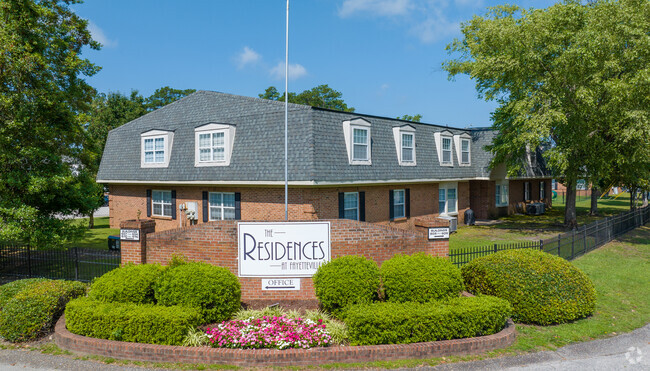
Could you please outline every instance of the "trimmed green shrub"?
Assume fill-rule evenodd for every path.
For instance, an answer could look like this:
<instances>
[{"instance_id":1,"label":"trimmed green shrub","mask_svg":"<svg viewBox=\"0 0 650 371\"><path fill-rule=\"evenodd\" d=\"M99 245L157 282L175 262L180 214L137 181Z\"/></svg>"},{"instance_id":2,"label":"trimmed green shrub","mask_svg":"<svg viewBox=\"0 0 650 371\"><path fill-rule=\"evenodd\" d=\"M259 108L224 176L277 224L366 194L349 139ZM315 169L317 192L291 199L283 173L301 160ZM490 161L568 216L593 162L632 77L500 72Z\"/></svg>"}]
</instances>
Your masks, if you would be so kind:
<instances>
[{"instance_id":1,"label":"trimmed green shrub","mask_svg":"<svg viewBox=\"0 0 650 371\"><path fill-rule=\"evenodd\" d=\"M227 320L240 308L241 294L240 284L236 276L227 269L201 262L193 262L180 265L172 269L167 270L159 279L155 287L155 298L159 304L169 306L178 305L196 308L200 308L205 324Z\"/></svg>"},{"instance_id":2,"label":"trimmed green shrub","mask_svg":"<svg viewBox=\"0 0 650 371\"><path fill-rule=\"evenodd\" d=\"M505 300L488 296L480 297L460 297L424 303L413 302L397 303L386 302L351 306L346 310L346 317L344 321L348 328L349 338L352 345L403 344L464 338L489 335L501 331L504 327L512 309L509 303Z\"/></svg>"},{"instance_id":3,"label":"trimmed green shrub","mask_svg":"<svg viewBox=\"0 0 650 371\"><path fill-rule=\"evenodd\" d=\"M586 274L566 260L546 253L530 249L504 251L473 260L462 268L462 274L468 290L475 294L493 295L507 300L512 304L514 311L513 320L520 322L546 325L566 322L581 318L592 314L595 308L596 295L594 286Z\"/></svg>"},{"instance_id":4,"label":"trimmed green shrub","mask_svg":"<svg viewBox=\"0 0 650 371\"><path fill-rule=\"evenodd\" d=\"M8 300L0 314L0 336L11 342L16 342L32 340L50 332L63 311L67 302L71 299L84 295L87 287L84 283L69 281L59 281L47 280L40 282L35 282L16 294L12 299Z\"/></svg>"},{"instance_id":5,"label":"trimmed green shrub","mask_svg":"<svg viewBox=\"0 0 650 371\"><path fill-rule=\"evenodd\" d=\"M383 263L380 270L386 301L398 303L412 301L423 303L432 300L442 299L448 297L458 297L464 287L460 270L446 258L429 256L423 253L419 253L411 255L398 254Z\"/></svg>"},{"instance_id":6,"label":"trimmed green shrub","mask_svg":"<svg viewBox=\"0 0 650 371\"><path fill-rule=\"evenodd\" d=\"M2 310L8 301L13 298L16 294L25 289L32 287L37 284L42 282L51 281L44 278L31 278L29 279L24 279L11 282L0 286L0 310Z\"/></svg>"},{"instance_id":7,"label":"trimmed green shrub","mask_svg":"<svg viewBox=\"0 0 650 371\"><path fill-rule=\"evenodd\" d=\"M346 307L353 304L369 303L378 299L378 292L380 281L379 268L375 262L364 257L348 255L336 258L320 266L313 278L315 293L318 298L323 309L328 311L336 316L343 316Z\"/></svg>"},{"instance_id":8,"label":"trimmed green shrub","mask_svg":"<svg viewBox=\"0 0 650 371\"><path fill-rule=\"evenodd\" d=\"M200 309L176 306L167 307L159 305L127 303L107 303L93 300L89 298L80 298L69 302L65 310L66 326L70 332L80 335L96 338L130 342L170 345L181 345L189 327L194 328L200 324L201 320Z\"/></svg>"},{"instance_id":9,"label":"trimmed green shrub","mask_svg":"<svg viewBox=\"0 0 650 371\"><path fill-rule=\"evenodd\" d=\"M128 264L113 270L96 279L92 284L89 295L93 300L97 300L105 302L126 302L141 304L150 303L154 303L154 284L163 272L165 268L158 264L142 264L140 265Z\"/></svg>"}]
</instances>

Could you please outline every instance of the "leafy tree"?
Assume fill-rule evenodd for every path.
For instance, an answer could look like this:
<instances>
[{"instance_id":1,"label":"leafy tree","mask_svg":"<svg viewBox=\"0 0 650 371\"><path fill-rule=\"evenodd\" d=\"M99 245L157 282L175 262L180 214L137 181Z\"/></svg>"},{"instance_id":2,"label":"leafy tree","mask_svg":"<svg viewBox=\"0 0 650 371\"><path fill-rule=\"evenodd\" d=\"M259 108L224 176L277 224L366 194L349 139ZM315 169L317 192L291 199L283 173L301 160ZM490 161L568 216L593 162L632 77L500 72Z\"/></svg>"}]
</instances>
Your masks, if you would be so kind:
<instances>
[{"instance_id":1,"label":"leafy tree","mask_svg":"<svg viewBox=\"0 0 650 371\"><path fill-rule=\"evenodd\" d=\"M463 39L452 42L447 49L460 56L443 64L451 77L465 73L475 80L479 96L499 103L492 117L497 136L489 148L495 155L492 164L507 163L510 175L518 174L522 168L522 159L530 148L544 146L546 159L556 173L563 175L567 189L567 205L565 211L565 226L576 227L575 202L575 188L577 180L584 177L593 184L617 171L622 182L641 182L648 172L638 171L638 167L650 168L650 129L648 108L650 104L650 33L650 3L646 0L594 1L584 5L578 0L568 0L545 9L524 10L515 6L492 7L484 17L477 16L462 25Z\"/></svg>"},{"instance_id":2,"label":"leafy tree","mask_svg":"<svg viewBox=\"0 0 650 371\"><path fill-rule=\"evenodd\" d=\"M397 117L397 119L414 122L421 122L422 115L418 114L417 114L413 116L409 115L404 115L400 117Z\"/></svg>"},{"instance_id":3,"label":"leafy tree","mask_svg":"<svg viewBox=\"0 0 650 371\"><path fill-rule=\"evenodd\" d=\"M289 102L292 103L308 105L323 108L347 112L354 112L354 107L348 107L342 98L342 93L339 92L331 88L326 84L324 84L302 92L298 94L289 92ZM284 101L284 93L280 94L276 88L272 86L267 88L264 93L257 95L261 98L271 100Z\"/></svg>"},{"instance_id":4,"label":"leafy tree","mask_svg":"<svg viewBox=\"0 0 650 371\"><path fill-rule=\"evenodd\" d=\"M84 46L99 50L99 44L91 39L86 22L69 9L69 5L77 2L72 0L46 1L24 0L7 0L0 3L0 221L0 240L18 240L37 247L59 246L80 235L84 230L70 221L57 218L57 214L86 213L93 196L83 192L87 180L83 162L85 133L77 115L88 110L95 90L81 77L94 75L100 68L80 56Z\"/></svg>"},{"instance_id":5,"label":"leafy tree","mask_svg":"<svg viewBox=\"0 0 650 371\"><path fill-rule=\"evenodd\" d=\"M146 99L145 106L148 111L152 111L162 107L173 102L190 94L195 92L195 89L186 89L184 90L176 89L166 86L156 90L151 96Z\"/></svg>"}]
</instances>

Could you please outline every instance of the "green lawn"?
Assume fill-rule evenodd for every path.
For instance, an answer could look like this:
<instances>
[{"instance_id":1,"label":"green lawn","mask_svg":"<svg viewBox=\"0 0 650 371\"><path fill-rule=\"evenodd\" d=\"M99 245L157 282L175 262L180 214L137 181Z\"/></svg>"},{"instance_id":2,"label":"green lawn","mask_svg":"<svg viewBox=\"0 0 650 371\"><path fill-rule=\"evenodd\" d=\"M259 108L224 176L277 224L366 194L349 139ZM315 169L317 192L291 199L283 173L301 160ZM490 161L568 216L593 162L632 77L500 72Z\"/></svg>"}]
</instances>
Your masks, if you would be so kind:
<instances>
[{"instance_id":1,"label":"green lawn","mask_svg":"<svg viewBox=\"0 0 650 371\"><path fill-rule=\"evenodd\" d=\"M109 217L99 217L94 220L95 225L93 229L88 229L84 237L79 241L70 244L70 247L74 247L91 248L103 250L107 250L108 248L107 240L109 235L119 235L121 230L109 228ZM88 217L83 219L78 219L77 221L86 225L88 225Z\"/></svg>"},{"instance_id":2,"label":"green lawn","mask_svg":"<svg viewBox=\"0 0 650 371\"><path fill-rule=\"evenodd\" d=\"M549 238L565 231L563 226L565 205L555 205L551 208L547 209L545 214L537 216L527 215L512 215L498 219L496 224L479 226L459 226L458 230L450 238L450 250L469 247L490 245L496 243L508 243L532 241L537 241L542 238ZM586 224L605 217L629 210L629 194L623 194L615 200L611 199L600 199L598 205L600 215L593 217L588 215L590 208L590 199L584 199L576 203L576 214L579 225Z\"/></svg>"}]
</instances>

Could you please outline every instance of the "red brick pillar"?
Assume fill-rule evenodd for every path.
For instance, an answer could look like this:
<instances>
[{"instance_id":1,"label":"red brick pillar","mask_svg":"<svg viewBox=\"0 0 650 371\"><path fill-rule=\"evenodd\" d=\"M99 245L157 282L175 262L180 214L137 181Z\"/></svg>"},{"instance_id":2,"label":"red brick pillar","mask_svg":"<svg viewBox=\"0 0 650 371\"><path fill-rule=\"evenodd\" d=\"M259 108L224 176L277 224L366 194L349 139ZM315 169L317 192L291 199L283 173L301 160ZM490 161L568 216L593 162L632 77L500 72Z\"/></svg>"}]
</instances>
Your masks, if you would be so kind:
<instances>
[{"instance_id":1,"label":"red brick pillar","mask_svg":"<svg viewBox=\"0 0 650 371\"><path fill-rule=\"evenodd\" d=\"M415 218L414 223L416 231L421 233L428 241L428 245L425 252L430 255L437 256L448 257L449 253L449 238L429 238L429 228L440 228L449 227L449 223L448 221L435 218Z\"/></svg>"},{"instance_id":2,"label":"red brick pillar","mask_svg":"<svg viewBox=\"0 0 650 371\"><path fill-rule=\"evenodd\" d=\"M155 221L150 219L144 219L142 220L128 220L120 222L121 236L121 264L123 265L130 262L137 264L146 264L146 234L155 232Z\"/></svg>"}]
</instances>

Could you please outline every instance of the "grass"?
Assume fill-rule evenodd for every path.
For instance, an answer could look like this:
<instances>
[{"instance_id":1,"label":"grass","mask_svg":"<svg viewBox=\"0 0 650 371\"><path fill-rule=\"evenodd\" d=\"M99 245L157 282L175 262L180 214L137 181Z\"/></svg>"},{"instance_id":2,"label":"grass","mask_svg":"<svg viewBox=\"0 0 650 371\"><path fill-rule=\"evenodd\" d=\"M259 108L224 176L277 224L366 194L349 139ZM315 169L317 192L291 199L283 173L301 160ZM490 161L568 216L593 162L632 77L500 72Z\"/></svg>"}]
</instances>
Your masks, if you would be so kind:
<instances>
[{"instance_id":1,"label":"grass","mask_svg":"<svg viewBox=\"0 0 650 371\"><path fill-rule=\"evenodd\" d=\"M549 326L538 326L517 324L517 338L514 344L507 348L479 355L442 357L437 358L338 364L315 365L308 368L315 369L382 368L410 368L460 362L515 355L545 350L553 350L568 344L613 336L644 326L650 318L650 297L646 288L650 286L650 277L647 273L650 269L650 226L644 226L630 232L616 240L573 261L575 265L584 271L594 283L597 294L597 300L595 312L591 317L564 324ZM238 367L225 365L163 363L116 360L111 358L93 356L76 358L120 365L189 370L234 369ZM41 346L41 351L51 354L68 354L51 343ZM295 367L285 369L301 369Z\"/></svg>"},{"instance_id":2,"label":"grass","mask_svg":"<svg viewBox=\"0 0 650 371\"><path fill-rule=\"evenodd\" d=\"M99 217L94 219L94 228L88 229L84 237L77 242L71 243L69 247L74 247L89 248L103 250L108 250L108 235L120 235L120 229L109 228L109 217ZM88 225L88 218L81 219L77 219L76 221L85 225Z\"/></svg>"},{"instance_id":3,"label":"grass","mask_svg":"<svg viewBox=\"0 0 650 371\"><path fill-rule=\"evenodd\" d=\"M538 241L542 239L549 238L566 231L563 224L565 205L555 205L551 208L547 209L545 214L537 216L517 214L499 218L495 224L489 225L459 226L457 233L453 234L449 241L451 250L469 247L490 245L496 243L508 243ZM615 200L611 199L600 199L598 203L599 216L589 216L590 200L584 199L576 203L576 214L579 225L587 224L602 218L618 214L629 210L629 194L623 194Z\"/></svg>"}]
</instances>

